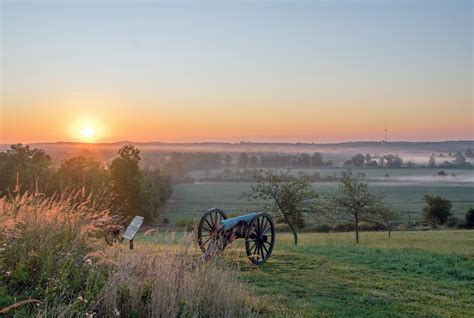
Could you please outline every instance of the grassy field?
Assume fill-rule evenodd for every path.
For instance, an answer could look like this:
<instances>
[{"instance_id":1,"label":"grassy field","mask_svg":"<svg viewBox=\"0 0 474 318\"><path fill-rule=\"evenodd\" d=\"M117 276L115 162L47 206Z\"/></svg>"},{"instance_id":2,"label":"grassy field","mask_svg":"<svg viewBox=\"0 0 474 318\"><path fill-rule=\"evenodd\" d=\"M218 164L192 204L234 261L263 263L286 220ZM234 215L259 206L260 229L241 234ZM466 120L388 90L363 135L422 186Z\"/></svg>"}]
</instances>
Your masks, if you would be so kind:
<instances>
[{"instance_id":1,"label":"grassy field","mask_svg":"<svg viewBox=\"0 0 474 318\"><path fill-rule=\"evenodd\" d=\"M193 184L178 184L173 186L173 193L171 198L160 215L174 222L179 219L199 219L204 211L212 207L218 207L229 213L236 212L244 212L256 209L256 204L240 198L242 192L249 191L251 183L247 182L200 182ZM461 219L470 207L474 207L474 188L472 183L442 183L423 183L395 181L393 182L374 182L368 184L374 191L384 193L389 204L402 215L402 220L406 222L421 219L421 211L424 204L423 199L424 194L436 194L453 201L452 213ZM327 182L323 183L315 183L314 187L323 194L336 191L338 184Z\"/></svg>"},{"instance_id":2,"label":"grassy field","mask_svg":"<svg viewBox=\"0 0 474 318\"><path fill-rule=\"evenodd\" d=\"M268 262L258 267L249 264L245 256L243 248L243 240L236 241L225 253L225 258L239 265L242 279L250 285L256 297L260 297L266 304L266 315L292 317L344 316L359 317L367 316L468 317L474 314L474 231L431 231L427 232L397 232L389 239L385 233L377 232L362 233L360 246L355 246L353 233L301 234L299 246L293 246L290 234L278 234L274 253ZM151 249L170 249L182 234L168 234L157 235L137 238L136 248Z\"/></svg>"}]
</instances>

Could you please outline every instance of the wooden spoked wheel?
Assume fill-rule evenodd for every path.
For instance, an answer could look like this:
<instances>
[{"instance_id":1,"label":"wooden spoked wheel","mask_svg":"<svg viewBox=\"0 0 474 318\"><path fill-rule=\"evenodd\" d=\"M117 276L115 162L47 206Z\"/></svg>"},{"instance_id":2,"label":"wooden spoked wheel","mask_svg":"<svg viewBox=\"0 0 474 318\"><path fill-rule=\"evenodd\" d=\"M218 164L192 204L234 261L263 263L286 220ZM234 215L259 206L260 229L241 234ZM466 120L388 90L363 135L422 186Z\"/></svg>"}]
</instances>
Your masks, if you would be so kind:
<instances>
[{"instance_id":1,"label":"wooden spoked wheel","mask_svg":"<svg viewBox=\"0 0 474 318\"><path fill-rule=\"evenodd\" d=\"M211 209L204 214L199 223L198 230L198 243L200 248L204 253L208 252L209 248L217 243L222 234L223 233L219 233L220 221L227 219L226 215L222 210L214 208L215 209ZM226 242L221 242L224 244Z\"/></svg>"},{"instance_id":2,"label":"wooden spoked wheel","mask_svg":"<svg viewBox=\"0 0 474 318\"><path fill-rule=\"evenodd\" d=\"M245 245L247 255L252 263L259 265L265 262L271 256L275 241L275 230L272 218L268 213L259 213L250 223L248 228Z\"/></svg>"},{"instance_id":3,"label":"wooden spoked wheel","mask_svg":"<svg viewBox=\"0 0 474 318\"><path fill-rule=\"evenodd\" d=\"M108 226L104 231L104 237L107 244L111 246L122 242L123 240L122 233L123 235L123 227L119 225L111 225L113 226Z\"/></svg>"}]
</instances>

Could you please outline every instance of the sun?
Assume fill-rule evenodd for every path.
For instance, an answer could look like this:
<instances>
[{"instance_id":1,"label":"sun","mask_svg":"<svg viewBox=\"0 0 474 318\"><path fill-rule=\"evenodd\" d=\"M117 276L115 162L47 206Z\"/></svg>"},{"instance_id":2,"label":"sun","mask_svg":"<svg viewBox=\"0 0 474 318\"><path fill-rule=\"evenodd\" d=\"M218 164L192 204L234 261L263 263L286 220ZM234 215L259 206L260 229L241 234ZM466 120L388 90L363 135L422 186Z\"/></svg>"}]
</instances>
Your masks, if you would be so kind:
<instances>
[{"instance_id":1,"label":"sun","mask_svg":"<svg viewBox=\"0 0 474 318\"><path fill-rule=\"evenodd\" d=\"M81 133L82 137L86 139L90 139L94 137L95 132L93 128L89 126L86 126L81 129Z\"/></svg>"}]
</instances>

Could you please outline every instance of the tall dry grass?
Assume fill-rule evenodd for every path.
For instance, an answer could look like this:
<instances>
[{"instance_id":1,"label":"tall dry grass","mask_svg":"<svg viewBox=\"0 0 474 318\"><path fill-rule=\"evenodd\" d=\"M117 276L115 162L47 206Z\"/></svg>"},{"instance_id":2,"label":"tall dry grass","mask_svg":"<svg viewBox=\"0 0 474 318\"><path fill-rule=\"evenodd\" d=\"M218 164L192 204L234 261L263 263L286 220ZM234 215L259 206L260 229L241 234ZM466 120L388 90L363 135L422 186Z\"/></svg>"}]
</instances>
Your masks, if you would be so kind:
<instances>
[{"instance_id":1,"label":"tall dry grass","mask_svg":"<svg viewBox=\"0 0 474 318\"><path fill-rule=\"evenodd\" d=\"M88 254L106 248L99 239L101 235L101 225L108 217L109 212L104 206L107 198L106 194L93 195L82 190L76 191L66 190L51 197L46 197L39 192L19 194L0 199L0 241L3 246L0 255L0 308L13 302L31 298L41 301L38 308L23 307L19 309L20 315L28 315L38 310L49 313L54 316L67 316L72 313L84 310L88 306L84 299L91 299L100 291L105 282L105 270L93 264Z\"/></svg>"},{"instance_id":2,"label":"tall dry grass","mask_svg":"<svg viewBox=\"0 0 474 318\"><path fill-rule=\"evenodd\" d=\"M0 199L0 309L16 303L21 305L8 311L7 315L18 317L85 317L195 317L250 317L261 308L253 298L244 284L239 282L236 271L218 259L210 262L204 262L196 252L195 243L189 238L174 247L156 252L139 249L130 251L124 246L107 247L102 238L102 225L108 221L107 193L92 195L83 191L66 191L48 198L37 192Z\"/></svg>"},{"instance_id":3,"label":"tall dry grass","mask_svg":"<svg viewBox=\"0 0 474 318\"><path fill-rule=\"evenodd\" d=\"M219 259L206 262L195 253L194 243L189 235L178 246L171 250L151 254L145 250L123 251L116 254L110 267L109 278L101 295L101 300L96 309L100 313L112 316L118 314L122 317L250 317L260 310L261 306L252 296L248 290L248 286L238 280L236 269Z\"/></svg>"}]
</instances>

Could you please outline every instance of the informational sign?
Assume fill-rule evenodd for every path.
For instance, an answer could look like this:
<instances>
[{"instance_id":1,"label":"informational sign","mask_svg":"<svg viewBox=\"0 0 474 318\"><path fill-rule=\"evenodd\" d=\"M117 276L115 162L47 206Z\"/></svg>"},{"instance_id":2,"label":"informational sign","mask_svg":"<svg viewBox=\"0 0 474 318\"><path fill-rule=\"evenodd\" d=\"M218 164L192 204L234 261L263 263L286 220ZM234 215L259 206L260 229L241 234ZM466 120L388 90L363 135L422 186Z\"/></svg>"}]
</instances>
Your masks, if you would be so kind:
<instances>
[{"instance_id":1,"label":"informational sign","mask_svg":"<svg viewBox=\"0 0 474 318\"><path fill-rule=\"evenodd\" d=\"M144 219L144 217L139 216L135 216L127 228L123 236L125 239L132 240L136 234L138 230L142 224Z\"/></svg>"}]
</instances>

